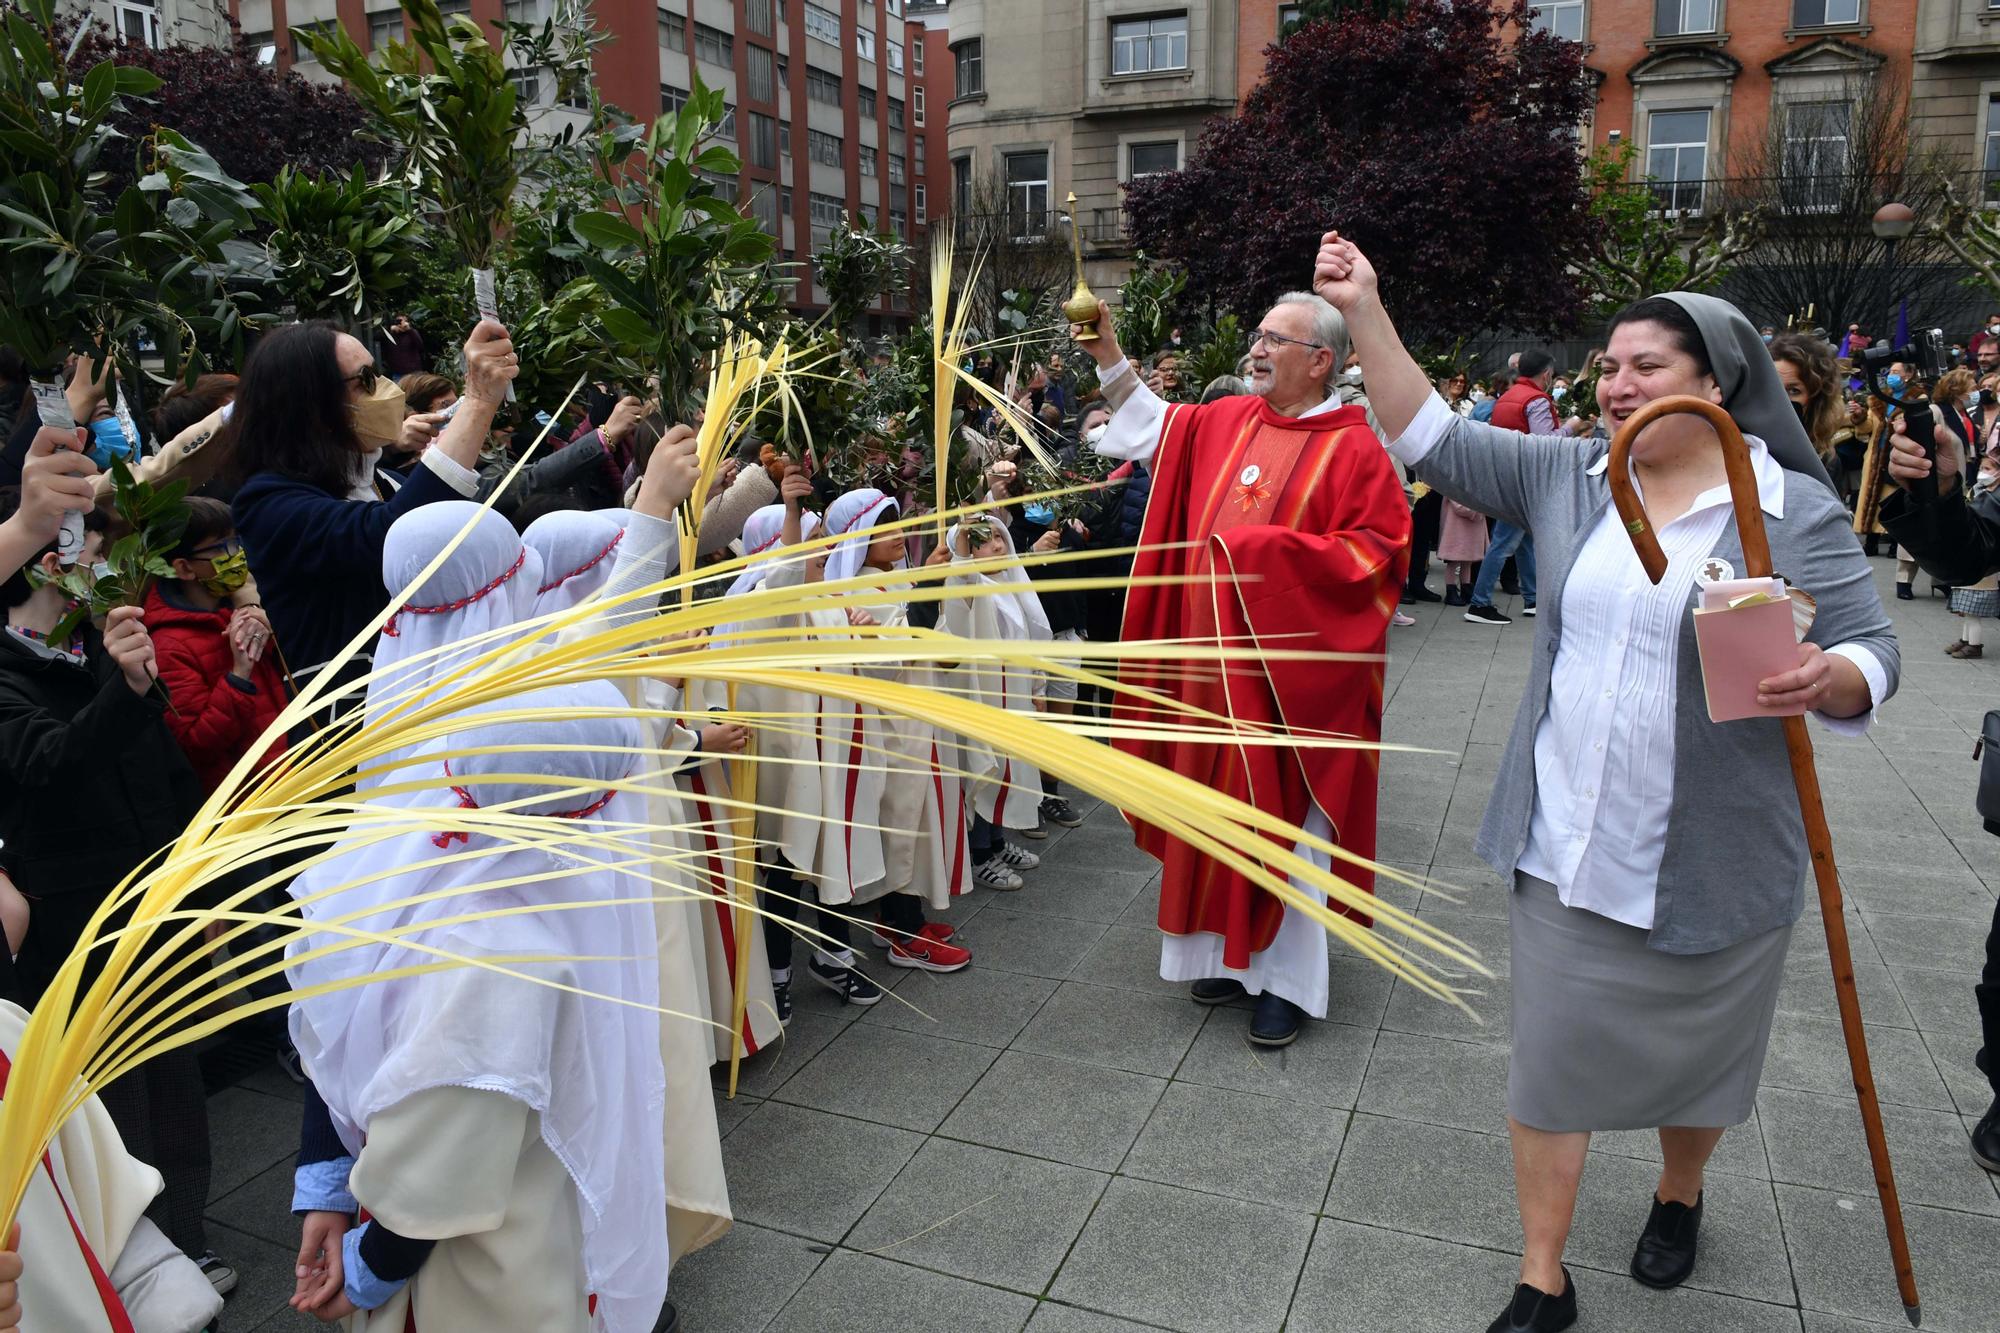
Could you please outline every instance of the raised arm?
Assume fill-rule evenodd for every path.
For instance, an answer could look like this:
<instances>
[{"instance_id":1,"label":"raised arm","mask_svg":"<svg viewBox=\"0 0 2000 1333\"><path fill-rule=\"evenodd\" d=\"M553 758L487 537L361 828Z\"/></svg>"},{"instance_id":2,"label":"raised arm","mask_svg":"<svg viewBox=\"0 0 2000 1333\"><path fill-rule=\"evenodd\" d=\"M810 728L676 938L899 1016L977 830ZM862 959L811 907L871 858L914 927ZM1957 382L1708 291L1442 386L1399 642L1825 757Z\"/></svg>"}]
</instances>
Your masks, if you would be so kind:
<instances>
[{"instance_id":1,"label":"raised arm","mask_svg":"<svg viewBox=\"0 0 2000 1333\"><path fill-rule=\"evenodd\" d=\"M1158 450L1167 405L1140 380L1117 341L1114 322L1105 303L1100 301L1094 327L1098 338L1082 343L1099 367L1099 386L1113 415L1103 435L1092 447L1099 455L1144 462ZM1087 327L1074 324L1073 330Z\"/></svg>"}]
</instances>

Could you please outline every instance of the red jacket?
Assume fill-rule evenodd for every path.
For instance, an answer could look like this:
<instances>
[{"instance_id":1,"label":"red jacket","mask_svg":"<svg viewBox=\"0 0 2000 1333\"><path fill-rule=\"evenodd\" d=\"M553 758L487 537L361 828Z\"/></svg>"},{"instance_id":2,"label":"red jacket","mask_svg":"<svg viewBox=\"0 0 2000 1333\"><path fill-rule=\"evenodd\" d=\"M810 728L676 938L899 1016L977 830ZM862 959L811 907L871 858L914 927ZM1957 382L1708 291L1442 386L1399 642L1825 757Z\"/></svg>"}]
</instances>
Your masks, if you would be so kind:
<instances>
[{"instance_id":1,"label":"red jacket","mask_svg":"<svg viewBox=\"0 0 2000 1333\"><path fill-rule=\"evenodd\" d=\"M1556 423L1559 428L1563 417L1557 409L1552 396L1531 380L1523 378L1518 380L1503 393L1496 403L1492 416L1492 425L1524 433L1531 433L1527 411L1528 405L1538 399L1546 402Z\"/></svg>"},{"instance_id":2,"label":"red jacket","mask_svg":"<svg viewBox=\"0 0 2000 1333\"><path fill-rule=\"evenodd\" d=\"M143 617L155 646L158 673L173 703L163 719L190 761L207 792L217 788L238 759L278 716L290 697L274 653L268 650L252 670L249 692L228 680L233 658L226 633L234 611L227 605L210 612L167 602L157 581L148 592ZM286 738L278 737L261 761L268 764L286 749Z\"/></svg>"}]
</instances>

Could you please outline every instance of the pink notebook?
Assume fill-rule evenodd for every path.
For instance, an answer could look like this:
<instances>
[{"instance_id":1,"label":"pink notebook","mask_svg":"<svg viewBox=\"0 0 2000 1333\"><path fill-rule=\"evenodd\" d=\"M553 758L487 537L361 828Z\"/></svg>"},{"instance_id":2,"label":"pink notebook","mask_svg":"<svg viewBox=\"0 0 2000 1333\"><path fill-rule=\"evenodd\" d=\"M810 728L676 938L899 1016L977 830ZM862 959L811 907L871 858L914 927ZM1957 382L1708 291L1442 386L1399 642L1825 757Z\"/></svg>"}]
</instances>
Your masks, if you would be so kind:
<instances>
[{"instance_id":1,"label":"pink notebook","mask_svg":"<svg viewBox=\"0 0 2000 1333\"><path fill-rule=\"evenodd\" d=\"M1714 722L1805 713L1804 704L1788 710L1765 709L1757 703L1759 682L1799 666L1799 639L1791 601L1778 592L1779 599L1731 608L1727 602L1756 591L1773 580L1740 580L1701 588L1703 604L1695 610L1695 629L1709 717Z\"/></svg>"}]
</instances>

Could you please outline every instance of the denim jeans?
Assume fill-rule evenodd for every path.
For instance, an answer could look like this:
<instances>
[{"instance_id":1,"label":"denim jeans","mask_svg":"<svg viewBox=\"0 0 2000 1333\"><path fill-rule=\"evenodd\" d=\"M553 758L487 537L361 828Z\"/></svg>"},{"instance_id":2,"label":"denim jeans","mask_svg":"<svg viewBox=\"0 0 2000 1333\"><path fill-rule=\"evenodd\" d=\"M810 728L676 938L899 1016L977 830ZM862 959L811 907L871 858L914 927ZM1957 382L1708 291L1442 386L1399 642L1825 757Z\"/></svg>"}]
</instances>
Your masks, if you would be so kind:
<instances>
[{"instance_id":1,"label":"denim jeans","mask_svg":"<svg viewBox=\"0 0 2000 1333\"><path fill-rule=\"evenodd\" d=\"M1515 558L1524 604L1533 605L1536 599L1535 567L1532 535L1528 530L1496 519L1485 556L1471 595L1471 605L1489 606L1507 559L1511 554Z\"/></svg>"}]
</instances>

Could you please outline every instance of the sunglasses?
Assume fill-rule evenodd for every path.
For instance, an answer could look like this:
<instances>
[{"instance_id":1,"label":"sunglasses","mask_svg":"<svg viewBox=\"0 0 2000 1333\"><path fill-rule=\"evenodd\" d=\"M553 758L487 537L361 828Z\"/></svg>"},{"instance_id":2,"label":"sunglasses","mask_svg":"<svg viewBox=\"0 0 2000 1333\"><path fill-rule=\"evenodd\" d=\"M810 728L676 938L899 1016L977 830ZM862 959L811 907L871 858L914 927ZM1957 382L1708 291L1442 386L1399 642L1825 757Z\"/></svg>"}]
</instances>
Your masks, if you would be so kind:
<instances>
[{"instance_id":1,"label":"sunglasses","mask_svg":"<svg viewBox=\"0 0 2000 1333\"><path fill-rule=\"evenodd\" d=\"M371 394L382 377L378 367L371 363L353 374L343 377L345 382L355 383L364 394Z\"/></svg>"}]
</instances>

